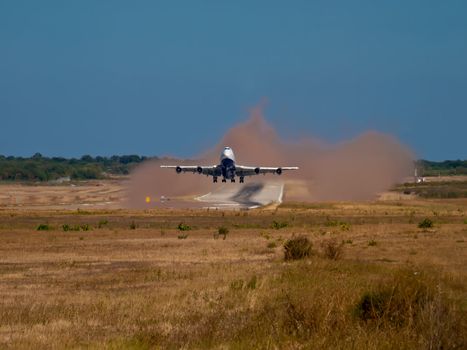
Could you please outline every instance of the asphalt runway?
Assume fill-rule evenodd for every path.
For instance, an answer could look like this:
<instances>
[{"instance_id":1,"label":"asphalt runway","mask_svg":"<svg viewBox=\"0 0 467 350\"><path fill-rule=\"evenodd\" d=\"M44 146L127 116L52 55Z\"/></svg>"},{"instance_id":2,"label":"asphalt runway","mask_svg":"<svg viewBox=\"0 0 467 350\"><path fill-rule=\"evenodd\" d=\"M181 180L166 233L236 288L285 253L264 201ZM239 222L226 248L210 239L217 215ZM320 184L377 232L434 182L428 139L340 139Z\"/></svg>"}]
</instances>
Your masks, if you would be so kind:
<instances>
[{"instance_id":1,"label":"asphalt runway","mask_svg":"<svg viewBox=\"0 0 467 350\"><path fill-rule=\"evenodd\" d=\"M284 185L280 182L254 182L245 184L231 183L221 184L216 190L202 196L196 198L196 200L202 203L204 208L217 209L251 209L256 208L274 203L282 203L283 189Z\"/></svg>"}]
</instances>

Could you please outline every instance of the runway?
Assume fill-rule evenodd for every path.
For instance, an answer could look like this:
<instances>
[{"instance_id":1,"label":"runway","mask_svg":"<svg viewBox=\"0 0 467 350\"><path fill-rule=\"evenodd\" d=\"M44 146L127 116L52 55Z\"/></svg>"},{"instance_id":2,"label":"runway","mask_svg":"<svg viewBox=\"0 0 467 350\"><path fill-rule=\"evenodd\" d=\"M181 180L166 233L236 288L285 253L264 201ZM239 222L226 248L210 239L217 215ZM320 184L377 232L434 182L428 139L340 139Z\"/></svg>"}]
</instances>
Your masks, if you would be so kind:
<instances>
[{"instance_id":1,"label":"runway","mask_svg":"<svg viewBox=\"0 0 467 350\"><path fill-rule=\"evenodd\" d=\"M282 182L253 182L255 183L239 184L234 184L228 183L220 185L216 190L196 198L196 200L205 204L204 208L217 209L252 209L268 205L274 203L282 203L283 190L284 186Z\"/></svg>"}]
</instances>

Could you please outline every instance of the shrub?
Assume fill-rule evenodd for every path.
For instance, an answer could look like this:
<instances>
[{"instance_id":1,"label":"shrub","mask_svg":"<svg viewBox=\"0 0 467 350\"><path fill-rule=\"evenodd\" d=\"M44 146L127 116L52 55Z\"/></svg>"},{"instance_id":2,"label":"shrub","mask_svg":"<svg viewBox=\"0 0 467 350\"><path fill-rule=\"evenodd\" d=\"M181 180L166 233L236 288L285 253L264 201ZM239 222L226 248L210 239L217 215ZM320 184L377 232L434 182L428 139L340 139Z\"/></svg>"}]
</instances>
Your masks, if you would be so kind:
<instances>
[{"instance_id":1,"label":"shrub","mask_svg":"<svg viewBox=\"0 0 467 350\"><path fill-rule=\"evenodd\" d=\"M188 234L187 233L184 233L180 234L176 237L179 239L184 239L188 238Z\"/></svg>"},{"instance_id":2,"label":"shrub","mask_svg":"<svg viewBox=\"0 0 467 350\"><path fill-rule=\"evenodd\" d=\"M87 224L76 225L72 226L68 224L64 224L62 225L62 229L64 232L73 231L88 231L90 230L90 226Z\"/></svg>"},{"instance_id":3,"label":"shrub","mask_svg":"<svg viewBox=\"0 0 467 350\"><path fill-rule=\"evenodd\" d=\"M381 329L408 329L416 335L421 348L434 348L438 349L461 348L465 340L461 318L462 317L457 308L446 296L440 287L440 281L423 273L404 270L397 272L391 279L375 287L371 290L364 292L354 309L354 315L367 325L375 326Z\"/></svg>"},{"instance_id":4,"label":"shrub","mask_svg":"<svg viewBox=\"0 0 467 350\"><path fill-rule=\"evenodd\" d=\"M277 247L277 243L274 241L270 241L272 242L268 242L267 247L268 248L273 249Z\"/></svg>"},{"instance_id":5,"label":"shrub","mask_svg":"<svg viewBox=\"0 0 467 350\"><path fill-rule=\"evenodd\" d=\"M333 239L332 239L321 242L321 246L323 250L324 257L325 257L332 260L337 260L342 256L344 243L343 242L339 243L338 244L336 240Z\"/></svg>"},{"instance_id":6,"label":"shrub","mask_svg":"<svg viewBox=\"0 0 467 350\"><path fill-rule=\"evenodd\" d=\"M98 224L98 228L100 229L107 225L108 224L108 220L100 220Z\"/></svg>"},{"instance_id":7,"label":"shrub","mask_svg":"<svg viewBox=\"0 0 467 350\"><path fill-rule=\"evenodd\" d=\"M227 227L223 226L222 226L218 228L218 236L222 235L224 240L225 240L228 233L229 233L229 229Z\"/></svg>"},{"instance_id":8,"label":"shrub","mask_svg":"<svg viewBox=\"0 0 467 350\"><path fill-rule=\"evenodd\" d=\"M243 289L244 281L241 279L237 280L235 280L230 283L230 289L233 290L239 290Z\"/></svg>"},{"instance_id":9,"label":"shrub","mask_svg":"<svg viewBox=\"0 0 467 350\"><path fill-rule=\"evenodd\" d=\"M250 280L247 282L246 286L248 289L252 289L252 290L256 289L257 282L257 278L255 274L254 276L252 276Z\"/></svg>"},{"instance_id":10,"label":"shrub","mask_svg":"<svg viewBox=\"0 0 467 350\"><path fill-rule=\"evenodd\" d=\"M286 222L279 222L274 220L271 226L273 228L278 230L284 228L288 226L288 223Z\"/></svg>"},{"instance_id":11,"label":"shrub","mask_svg":"<svg viewBox=\"0 0 467 350\"><path fill-rule=\"evenodd\" d=\"M312 244L307 237L303 236L297 236L299 237L294 237L288 240L284 244L284 260L293 260L302 259L311 255Z\"/></svg>"},{"instance_id":12,"label":"shrub","mask_svg":"<svg viewBox=\"0 0 467 350\"><path fill-rule=\"evenodd\" d=\"M39 224L36 228L37 231L47 231L53 229L47 224Z\"/></svg>"},{"instance_id":13,"label":"shrub","mask_svg":"<svg viewBox=\"0 0 467 350\"><path fill-rule=\"evenodd\" d=\"M344 231L349 231L350 229L350 224L345 222L340 222L340 224L339 225L341 230Z\"/></svg>"},{"instance_id":14,"label":"shrub","mask_svg":"<svg viewBox=\"0 0 467 350\"><path fill-rule=\"evenodd\" d=\"M433 221L428 218L426 218L418 224L418 228L426 229L428 228L432 228L433 226Z\"/></svg>"},{"instance_id":15,"label":"shrub","mask_svg":"<svg viewBox=\"0 0 467 350\"><path fill-rule=\"evenodd\" d=\"M131 230L135 230L137 227L137 223L136 225L135 221L132 221L130 224L130 228Z\"/></svg>"},{"instance_id":16,"label":"shrub","mask_svg":"<svg viewBox=\"0 0 467 350\"><path fill-rule=\"evenodd\" d=\"M376 241L372 239L372 241L371 239L368 243L368 246L376 246L377 244L377 242Z\"/></svg>"},{"instance_id":17,"label":"shrub","mask_svg":"<svg viewBox=\"0 0 467 350\"><path fill-rule=\"evenodd\" d=\"M192 229L190 226L184 223L179 223L178 227L177 227L179 231L188 231Z\"/></svg>"}]
</instances>

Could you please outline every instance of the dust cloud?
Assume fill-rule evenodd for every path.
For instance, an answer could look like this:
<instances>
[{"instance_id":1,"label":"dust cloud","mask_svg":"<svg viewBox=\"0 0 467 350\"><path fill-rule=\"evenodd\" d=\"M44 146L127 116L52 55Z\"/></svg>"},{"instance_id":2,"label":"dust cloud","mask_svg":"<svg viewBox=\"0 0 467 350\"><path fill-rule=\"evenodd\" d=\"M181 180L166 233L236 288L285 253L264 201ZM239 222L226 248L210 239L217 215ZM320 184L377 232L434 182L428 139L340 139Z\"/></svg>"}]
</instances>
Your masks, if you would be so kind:
<instances>
[{"instance_id":1,"label":"dust cloud","mask_svg":"<svg viewBox=\"0 0 467 350\"><path fill-rule=\"evenodd\" d=\"M220 153L225 145L233 148L239 164L255 166L299 166L300 170L283 174L281 179L286 181L286 200L316 201L325 200L363 200L375 198L377 194L386 190L410 174L413 168L413 153L392 136L378 132L371 131L339 144L329 144L313 137L306 137L299 140L289 141L280 137L275 130L263 117L263 106L259 105L250 110L250 119L230 129L216 146L200 155L197 160L160 159L156 161L148 161L140 166L132 173L128 188L128 206L133 207L144 207L144 199L148 196L157 198L162 195L167 197L184 196L191 198L195 195L209 192L220 184L213 184L211 179L201 175L177 174L171 169L161 169L160 164L211 165L218 164ZM278 180L276 175L268 175L246 178L245 182L260 181L271 179Z\"/></svg>"}]
</instances>

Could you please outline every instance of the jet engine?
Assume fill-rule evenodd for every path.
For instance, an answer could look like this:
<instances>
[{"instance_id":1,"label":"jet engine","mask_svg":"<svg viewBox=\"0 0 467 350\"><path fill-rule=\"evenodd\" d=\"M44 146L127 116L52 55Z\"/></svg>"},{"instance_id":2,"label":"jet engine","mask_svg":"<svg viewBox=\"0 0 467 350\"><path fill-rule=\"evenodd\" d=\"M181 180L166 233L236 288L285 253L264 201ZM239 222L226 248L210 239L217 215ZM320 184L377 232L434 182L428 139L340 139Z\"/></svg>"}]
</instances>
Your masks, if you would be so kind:
<instances>
[{"instance_id":1,"label":"jet engine","mask_svg":"<svg viewBox=\"0 0 467 350\"><path fill-rule=\"evenodd\" d=\"M175 168L176 172L176 173L180 174L182 172L182 168L179 166L178 166Z\"/></svg>"},{"instance_id":2,"label":"jet engine","mask_svg":"<svg viewBox=\"0 0 467 350\"><path fill-rule=\"evenodd\" d=\"M276 174L281 175L282 173L282 168L277 168L276 170Z\"/></svg>"},{"instance_id":3,"label":"jet engine","mask_svg":"<svg viewBox=\"0 0 467 350\"><path fill-rule=\"evenodd\" d=\"M256 168L254 169L256 170L254 170L256 174L259 174L260 172L260 168L258 167Z\"/></svg>"},{"instance_id":4,"label":"jet engine","mask_svg":"<svg viewBox=\"0 0 467 350\"><path fill-rule=\"evenodd\" d=\"M198 166L197 169L197 171L200 175L203 171L202 167Z\"/></svg>"}]
</instances>

